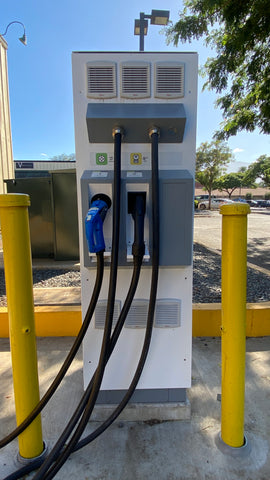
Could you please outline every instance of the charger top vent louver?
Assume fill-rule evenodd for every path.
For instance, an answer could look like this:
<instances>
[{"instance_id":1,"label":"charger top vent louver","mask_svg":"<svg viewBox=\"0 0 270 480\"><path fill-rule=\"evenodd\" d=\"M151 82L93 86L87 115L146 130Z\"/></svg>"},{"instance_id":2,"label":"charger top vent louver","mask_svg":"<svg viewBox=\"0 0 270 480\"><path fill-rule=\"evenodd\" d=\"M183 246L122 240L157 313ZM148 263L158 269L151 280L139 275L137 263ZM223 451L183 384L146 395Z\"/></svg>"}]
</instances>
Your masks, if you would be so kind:
<instances>
[{"instance_id":1,"label":"charger top vent louver","mask_svg":"<svg viewBox=\"0 0 270 480\"><path fill-rule=\"evenodd\" d=\"M180 98L184 96L184 64L173 62L159 62L155 64L155 97L160 98Z\"/></svg>"},{"instance_id":2,"label":"charger top vent louver","mask_svg":"<svg viewBox=\"0 0 270 480\"><path fill-rule=\"evenodd\" d=\"M89 62L87 65L87 96L91 98L112 98L116 97L116 64L112 62Z\"/></svg>"},{"instance_id":3,"label":"charger top vent louver","mask_svg":"<svg viewBox=\"0 0 270 480\"><path fill-rule=\"evenodd\" d=\"M143 98L150 97L150 64L146 62L125 62L121 64L121 97L126 98Z\"/></svg>"}]
</instances>

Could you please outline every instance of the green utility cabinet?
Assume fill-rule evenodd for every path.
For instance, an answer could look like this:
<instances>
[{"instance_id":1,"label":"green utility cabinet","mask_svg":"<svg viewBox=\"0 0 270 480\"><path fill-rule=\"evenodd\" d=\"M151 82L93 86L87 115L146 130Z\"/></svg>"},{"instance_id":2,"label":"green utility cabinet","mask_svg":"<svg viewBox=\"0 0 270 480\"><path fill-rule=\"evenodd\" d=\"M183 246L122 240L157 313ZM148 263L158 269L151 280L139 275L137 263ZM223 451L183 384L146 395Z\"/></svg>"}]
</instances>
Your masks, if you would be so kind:
<instances>
[{"instance_id":1,"label":"green utility cabinet","mask_svg":"<svg viewBox=\"0 0 270 480\"><path fill-rule=\"evenodd\" d=\"M51 172L49 177L29 178L21 178L14 180L5 180L8 193L24 193L30 196L31 205L29 208L29 218L32 258L53 258L56 260L75 260L79 258L78 222L77 203L76 173L68 171L63 171Z\"/></svg>"},{"instance_id":2,"label":"green utility cabinet","mask_svg":"<svg viewBox=\"0 0 270 480\"><path fill-rule=\"evenodd\" d=\"M54 224L54 256L56 260L79 259L79 245L78 222L77 197L76 174L67 172L53 172L52 175L53 208Z\"/></svg>"}]
</instances>

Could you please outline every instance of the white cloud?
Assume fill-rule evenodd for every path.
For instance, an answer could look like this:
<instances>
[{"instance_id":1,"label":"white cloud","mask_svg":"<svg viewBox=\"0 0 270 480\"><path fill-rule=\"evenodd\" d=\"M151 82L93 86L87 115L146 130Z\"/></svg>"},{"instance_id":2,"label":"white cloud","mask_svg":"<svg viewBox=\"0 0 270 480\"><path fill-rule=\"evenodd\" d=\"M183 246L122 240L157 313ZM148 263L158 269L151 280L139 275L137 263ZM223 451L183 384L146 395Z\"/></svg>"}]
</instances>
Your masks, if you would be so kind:
<instances>
[{"instance_id":1,"label":"white cloud","mask_svg":"<svg viewBox=\"0 0 270 480\"><path fill-rule=\"evenodd\" d=\"M244 151L244 149L242 149L237 147L237 149L236 147L233 151L233 153L240 153Z\"/></svg>"}]
</instances>

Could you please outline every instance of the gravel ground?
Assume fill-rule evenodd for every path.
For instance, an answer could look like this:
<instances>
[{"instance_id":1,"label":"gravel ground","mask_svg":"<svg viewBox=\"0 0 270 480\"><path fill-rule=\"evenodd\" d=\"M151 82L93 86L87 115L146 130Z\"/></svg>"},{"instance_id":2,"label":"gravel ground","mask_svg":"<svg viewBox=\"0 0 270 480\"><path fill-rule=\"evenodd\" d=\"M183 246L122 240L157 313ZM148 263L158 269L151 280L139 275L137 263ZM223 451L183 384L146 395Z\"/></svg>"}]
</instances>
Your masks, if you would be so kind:
<instances>
[{"instance_id":1,"label":"gravel ground","mask_svg":"<svg viewBox=\"0 0 270 480\"><path fill-rule=\"evenodd\" d=\"M201 245L194 243L194 265L193 288L193 303L221 303L221 256L210 251ZM33 269L33 283L35 288L64 287L80 287L80 272L75 270L51 270L41 269L39 270ZM270 301L270 276L264 274L252 268L248 268L247 273L247 303L253 303ZM5 287L4 272L0 269L0 306L6 306Z\"/></svg>"},{"instance_id":2,"label":"gravel ground","mask_svg":"<svg viewBox=\"0 0 270 480\"><path fill-rule=\"evenodd\" d=\"M213 253L201 245L194 243L194 262L193 285L193 303L221 303L221 255ZM247 268L247 303L253 303L270 301L270 275L267 275L253 268Z\"/></svg>"}]
</instances>

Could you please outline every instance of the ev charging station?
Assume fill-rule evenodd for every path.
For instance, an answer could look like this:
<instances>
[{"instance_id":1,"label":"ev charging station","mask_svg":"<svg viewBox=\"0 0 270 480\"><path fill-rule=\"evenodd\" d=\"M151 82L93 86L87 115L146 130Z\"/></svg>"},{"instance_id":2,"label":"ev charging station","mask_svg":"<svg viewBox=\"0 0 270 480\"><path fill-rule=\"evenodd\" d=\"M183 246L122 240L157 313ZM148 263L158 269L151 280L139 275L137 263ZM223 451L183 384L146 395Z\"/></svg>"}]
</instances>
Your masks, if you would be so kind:
<instances>
[{"instance_id":1,"label":"ev charging station","mask_svg":"<svg viewBox=\"0 0 270 480\"><path fill-rule=\"evenodd\" d=\"M160 240L159 273L153 329L149 353L132 401L140 403L176 403L186 401L186 389L191 386L192 324L192 276L193 210L196 138L197 80L197 53L161 52L74 52L72 59L79 218L82 312L84 318L88 307L95 278L96 256L89 252L85 229L85 219L93 198L101 194L113 199L113 172L114 158L113 129L122 130L121 203L118 272L114 309L113 326L117 320L126 297L132 273L132 245L134 234L134 225L130 209L135 193L142 192L145 204L144 232L145 250L138 287L119 339L105 369L98 400L99 404L117 404L130 385L140 356L145 331L150 291L153 246L151 236L152 223L151 202L151 144L149 140L149 130L154 127L159 131L158 155L159 159L159 199L160 209L159 226ZM95 311L83 343L84 373L84 383L86 387L96 369L102 340L107 302L112 244L112 208L109 208L103 226L105 245L105 266L103 283Z\"/></svg>"}]
</instances>

